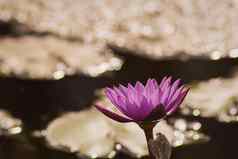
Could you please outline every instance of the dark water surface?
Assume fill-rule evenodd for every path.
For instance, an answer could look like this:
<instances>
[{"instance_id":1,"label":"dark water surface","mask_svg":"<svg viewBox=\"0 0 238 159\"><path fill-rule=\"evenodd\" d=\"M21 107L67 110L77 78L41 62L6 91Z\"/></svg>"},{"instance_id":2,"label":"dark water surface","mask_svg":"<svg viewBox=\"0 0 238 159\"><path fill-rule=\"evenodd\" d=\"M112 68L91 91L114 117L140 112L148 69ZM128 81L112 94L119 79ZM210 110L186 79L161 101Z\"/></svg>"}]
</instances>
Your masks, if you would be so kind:
<instances>
[{"instance_id":1,"label":"dark water surface","mask_svg":"<svg viewBox=\"0 0 238 159\"><path fill-rule=\"evenodd\" d=\"M229 77L233 71L238 65L237 59L226 59L214 61L203 59L194 59L187 61L168 60L160 61L153 61L131 55L123 55L120 50L115 50L117 54L125 59L125 64L122 69L118 72L100 77L94 78L83 76L77 76L67 77L61 80L55 81L29 80L25 80L14 78L0 78L0 104L1 108L7 109L15 116L23 120L24 125L24 129L23 133L15 136L8 137L0 136L0 159L77 159L76 155L63 152L49 148L42 139L34 138L31 134L33 130L45 128L47 123L65 111L79 111L92 103L96 98L94 91L99 88L112 85L120 82L124 83L138 80L145 81L148 77L153 77L159 80L165 75L170 75L182 78L186 83L190 82L206 80L215 77ZM238 138L238 124L234 123L228 124L220 123L213 119L195 118L203 124L203 132L211 136L211 141L207 143L179 147L173 149L172 159L219 159L238 158L236 153ZM118 159L125 159L130 157L120 152L116 157ZM194 119L194 117L184 117L188 119Z\"/></svg>"}]
</instances>

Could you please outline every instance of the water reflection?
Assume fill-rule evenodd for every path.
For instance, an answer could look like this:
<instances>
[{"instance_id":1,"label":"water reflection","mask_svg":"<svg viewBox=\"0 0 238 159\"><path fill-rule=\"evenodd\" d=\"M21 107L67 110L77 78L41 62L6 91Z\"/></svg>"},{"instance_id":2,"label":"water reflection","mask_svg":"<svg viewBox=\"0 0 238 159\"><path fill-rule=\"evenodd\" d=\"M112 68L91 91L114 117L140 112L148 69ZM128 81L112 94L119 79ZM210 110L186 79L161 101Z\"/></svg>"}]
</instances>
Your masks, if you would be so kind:
<instances>
[{"instance_id":1,"label":"water reflection","mask_svg":"<svg viewBox=\"0 0 238 159\"><path fill-rule=\"evenodd\" d=\"M22 129L22 121L19 119L13 117L10 113L3 110L0 110L0 135L4 135L8 136L15 135L21 133Z\"/></svg>"},{"instance_id":2,"label":"water reflection","mask_svg":"<svg viewBox=\"0 0 238 159\"><path fill-rule=\"evenodd\" d=\"M229 78L217 78L211 79L207 81L198 83L192 85L190 93L187 98L182 108L181 109L181 113L185 115L199 116L206 117L212 117L222 122L237 122L238 116L238 106L237 102L238 98L238 92L237 90L238 86L237 77L238 79L238 75L236 72L235 74Z\"/></svg>"},{"instance_id":3,"label":"water reflection","mask_svg":"<svg viewBox=\"0 0 238 159\"><path fill-rule=\"evenodd\" d=\"M80 155L84 154L93 158L98 157L113 157L119 150L133 157L139 158L146 155L148 153L145 138L143 133L141 129L137 125L133 123L129 124L120 124L109 119L93 109L89 109L78 113L74 112L66 114L58 118L51 122L46 130L45 136L50 145L55 148L66 151L72 152L76 152ZM166 121L162 121L158 124L156 126L154 130L155 137L157 133L164 133L171 145L175 147L190 144L207 142L209 139L209 137L201 133L200 130L202 126L200 122L190 122L183 119L171 119L168 125Z\"/></svg>"}]
</instances>

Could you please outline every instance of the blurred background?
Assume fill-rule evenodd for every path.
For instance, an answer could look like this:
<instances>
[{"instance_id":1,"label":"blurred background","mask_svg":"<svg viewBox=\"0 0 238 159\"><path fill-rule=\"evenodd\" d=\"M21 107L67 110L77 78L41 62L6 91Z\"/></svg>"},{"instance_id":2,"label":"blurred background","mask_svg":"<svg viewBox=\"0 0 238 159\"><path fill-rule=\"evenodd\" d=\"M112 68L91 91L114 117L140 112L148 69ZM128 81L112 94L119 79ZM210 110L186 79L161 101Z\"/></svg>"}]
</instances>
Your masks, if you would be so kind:
<instances>
[{"instance_id":1,"label":"blurred background","mask_svg":"<svg viewBox=\"0 0 238 159\"><path fill-rule=\"evenodd\" d=\"M178 0L81 0L0 0L0 159L14 159L18 158L31 159L55 159L115 158L120 159L147 158L147 151L144 136L137 126L132 124L121 125L110 120L94 110L93 105L97 101L111 105L104 97L103 90L106 86L131 83L138 81L145 83L148 78L154 78L159 81L163 76L170 75L176 78L180 78L192 89L180 109L172 116L160 123L154 133L163 132L167 137L173 147L172 159L225 159L238 157L236 152L238 127L238 0L232 0Z\"/></svg>"}]
</instances>

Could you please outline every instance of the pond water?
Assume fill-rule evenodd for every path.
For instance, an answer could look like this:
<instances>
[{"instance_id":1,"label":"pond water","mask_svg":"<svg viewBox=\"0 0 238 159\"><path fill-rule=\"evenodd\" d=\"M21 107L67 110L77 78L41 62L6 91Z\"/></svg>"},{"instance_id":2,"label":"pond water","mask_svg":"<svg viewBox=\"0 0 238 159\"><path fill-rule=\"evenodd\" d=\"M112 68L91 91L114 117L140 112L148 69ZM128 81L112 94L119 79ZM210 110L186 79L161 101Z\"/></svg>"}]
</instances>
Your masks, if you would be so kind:
<instances>
[{"instance_id":1,"label":"pond water","mask_svg":"<svg viewBox=\"0 0 238 159\"><path fill-rule=\"evenodd\" d=\"M18 158L31 159L49 159L53 158L62 159L77 159L76 155L69 153L53 149L45 143L44 139L33 137L32 131L46 128L48 122L64 112L69 111L79 111L92 103L96 98L93 92L97 89L120 82L125 83L129 81L133 82L137 80L145 81L148 77L153 77L160 80L164 75L170 75L182 78L186 83L206 80L215 77L229 77L234 69L238 66L237 59L224 59L215 61L211 61L206 59L192 59L188 61L167 60L161 61L153 61L131 55L121 54L121 50L114 50L117 54L125 59L125 63L122 69L118 72L94 78L83 76L77 76L65 77L64 79L55 81L31 80L25 80L9 77L0 79L0 104L2 108L11 112L14 116L23 120L23 132L17 135L9 136L0 136L0 159L14 159ZM237 145L238 123L222 123L212 118L205 118L186 116L177 113L173 117L183 117L188 120L198 120L203 124L202 132L209 135L212 139L206 143L190 145L174 148L172 155L172 159L224 159L237 157L236 149ZM117 154L116 158L121 159L131 158L122 152Z\"/></svg>"}]
</instances>

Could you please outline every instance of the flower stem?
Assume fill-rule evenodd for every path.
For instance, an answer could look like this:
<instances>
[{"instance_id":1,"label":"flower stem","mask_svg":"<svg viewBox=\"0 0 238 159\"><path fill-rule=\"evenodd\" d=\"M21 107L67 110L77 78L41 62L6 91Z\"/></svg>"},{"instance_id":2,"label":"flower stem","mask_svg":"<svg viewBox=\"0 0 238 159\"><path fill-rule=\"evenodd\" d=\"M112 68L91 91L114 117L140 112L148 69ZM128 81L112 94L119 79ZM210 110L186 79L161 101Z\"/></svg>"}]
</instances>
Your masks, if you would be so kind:
<instances>
[{"instance_id":1,"label":"flower stem","mask_svg":"<svg viewBox=\"0 0 238 159\"><path fill-rule=\"evenodd\" d=\"M153 129L156 124L157 123L145 123L147 124L142 123L144 124L139 124L139 125L143 130L147 141L147 145L150 159L156 159L153 153L152 152L151 148L150 147L150 143L153 139Z\"/></svg>"}]
</instances>

